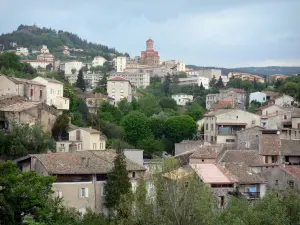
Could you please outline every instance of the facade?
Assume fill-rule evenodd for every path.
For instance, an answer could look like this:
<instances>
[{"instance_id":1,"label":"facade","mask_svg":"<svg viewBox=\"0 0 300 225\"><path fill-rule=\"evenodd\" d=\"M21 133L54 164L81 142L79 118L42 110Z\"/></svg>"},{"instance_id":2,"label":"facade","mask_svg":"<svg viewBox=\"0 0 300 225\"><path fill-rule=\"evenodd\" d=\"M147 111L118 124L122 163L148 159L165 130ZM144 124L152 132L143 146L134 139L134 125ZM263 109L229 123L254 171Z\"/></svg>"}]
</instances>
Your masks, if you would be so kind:
<instances>
[{"instance_id":1,"label":"facade","mask_svg":"<svg viewBox=\"0 0 300 225\"><path fill-rule=\"evenodd\" d=\"M294 105L295 101L293 97L286 95L282 95L284 96L281 96L277 98L274 99L274 104L278 105L282 107L286 107Z\"/></svg>"},{"instance_id":2,"label":"facade","mask_svg":"<svg viewBox=\"0 0 300 225\"><path fill-rule=\"evenodd\" d=\"M41 102L25 101L21 101L14 104L4 106L0 108L0 112L1 114L0 119L0 123L2 128L10 130L14 123L37 124L41 125L44 131L50 131L57 118L59 114L58 110Z\"/></svg>"},{"instance_id":3,"label":"facade","mask_svg":"<svg viewBox=\"0 0 300 225\"><path fill-rule=\"evenodd\" d=\"M107 90L108 96L114 99L114 102L115 104L125 98L126 98L128 102L131 102L132 100L132 86L130 81L124 78L120 77L115 77L108 80L107 81Z\"/></svg>"},{"instance_id":4,"label":"facade","mask_svg":"<svg viewBox=\"0 0 300 225\"><path fill-rule=\"evenodd\" d=\"M87 87L89 88L93 88L97 86L99 82L102 78L103 75L102 74L88 73L84 73L83 76L83 78ZM70 84L75 84L77 80L78 76L78 73L73 73L75 74L66 74L65 76L68 80Z\"/></svg>"},{"instance_id":5,"label":"facade","mask_svg":"<svg viewBox=\"0 0 300 225\"><path fill-rule=\"evenodd\" d=\"M236 148L239 150L248 150L246 149L257 150L258 152L259 146L259 139L262 133L262 131L264 128L260 126L256 126L254 127L253 127L241 130L236 132L237 136L236 142L237 142Z\"/></svg>"},{"instance_id":6,"label":"facade","mask_svg":"<svg viewBox=\"0 0 300 225\"><path fill-rule=\"evenodd\" d=\"M4 95L11 94L20 96L24 97L29 100L34 101L46 102L47 97L46 86L42 84L35 81L12 77L2 75L1 77L0 75L0 95Z\"/></svg>"},{"instance_id":7,"label":"facade","mask_svg":"<svg viewBox=\"0 0 300 225\"><path fill-rule=\"evenodd\" d=\"M54 153L30 155L20 158L16 160L22 171L34 170L39 174L43 176L52 175L56 177L56 180L53 184L52 188L56 196L63 198L66 206L75 208L80 214L85 214L89 208L92 212L108 214L105 205L106 186L107 174L113 169L113 161L116 156L116 152L113 150L103 150L101 151L77 151L73 153ZM126 158L126 164L129 177L133 187L137 182L137 180L143 177L145 169L144 167Z\"/></svg>"},{"instance_id":8,"label":"facade","mask_svg":"<svg viewBox=\"0 0 300 225\"><path fill-rule=\"evenodd\" d=\"M198 85L200 88L201 84L202 82L202 84L205 89L209 89L209 78L205 77L200 77L199 75L198 80Z\"/></svg>"},{"instance_id":9,"label":"facade","mask_svg":"<svg viewBox=\"0 0 300 225\"><path fill-rule=\"evenodd\" d=\"M76 129L72 129L74 130L69 131L69 140L65 141L57 141L56 144L56 152L67 152L71 153L75 150L74 147L76 148L76 151L91 150L105 150L106 148L106 138L99 131L91 128L87 128L79 127ZM71 146L75 144L77 146Z\"/></svg>"},{"instance_id":10,"label":"facade","mask_svg":"<svg viewBox=\"0 0 300 225\"><path fill-rule=\"evenodd\" d=\"M150 85L150 74L148 73L140 73L120 72L116 72L111 74L110 73L110 77L122 77L130 81L133 86L139 88L145 88Z\"/></svg>"},{"instance_id":11,"label":"facade","mask_svg":"<svg viewBox=\"0 0 300 225\"><path fill-rule=\"evenodd\" d=\"M154 51L154 42L150 37L146 42L146 50L141 52L140 64L145 65L154 66L158 66L160 64L160 60L159 53L156 51Z\"/></svg>"},{"instance_id":12,"label":"facade","mask_svg":"<svg viewBox=\"0 0 300 225\"><path fill-rule=\"evenodd\" d=\"M206 109L209 110L211 109L212 104L213 104L219 101L219 95L217 94L208 94L206 97Z\"/></svg>"},{"instance_id":13,"label":"facade","mask_svg":"<svg viewBox=\"0 0 300 225\"><path fill-rule=\"evenodd\" d=\"M79 71L83 66L82 62L75 60L71 60L73 61L69 61L65 63L65 75L72 74L78 74Z\"/></svg>"},{"instance_id":14,"label":"facade","mask_svg":"<svg viewBox=\"0 0 300 225\"><path fill-rule=\"evenodd\" d=\"M98 56L94 57L94 58L92 62L92 66L95 67L99 66L103 66L106 61L107 60L103 57L101 56Z\"/></svg>"},{"instance_id":15,"label":"facade","mask_svg":"<svg viewBox=\"0 0 300 225\"><path fill-rule=\"evenodd\" d=\"M50 64L54 65L52 64L55 62L51 62L42 60L22 60L21 62L25 63L29 63L34 69L39 70L41 69L46 70L46 67Z\"/></svg>"},{"instance_id":16,"label":"facade","mask_svg":"<svg viewBox=\"0 0 300 225\"><path fill-rule=\"evenodd\" d=\"M199 82L199 81L198 77L188 77L184 78L178 78L178 85L194 85L198 86Z\"/></svg>"},{"instance_id":17,"label":"facade","mask_svg":"<svg viewBox=\"0 0 300 225\"><path fill-rule=\"evenodd\" d=\"M105 95L101 93L90 93L85 96L85 100L88 108L89 109L89 113L94 114L96 114L98 110L102 103L106 102L110 102L110 99Z\"/></svg>"},{"instance_id":18,"label":"facade","mask_svg":"<svg viewBox=\"0 0 300 225\"><path fill-rule=\"evenodd\" d=\"M181 94L174 94L176 95L172 95L172 99L174 99L176 101L177 105L184 106L187 104L185 103L192 102L193 100L193 95Z\"/></svg>"},{"instance_id":19,"label":"facade","mask_svg":"<svg viewBox=\"0 0 300 225\"><path fill-rule=\"evenodd\" d=\"M118 57L114 59L115 68L116 72L124 72L124 71L126 68L127 62L126 64L127 58L128 57L122 56L118 56Z\"/></svg>"},{"instance_id":20,"label":"facade","mask_svg":"<svg viewBox=\"0 0 300 225\"><path fill-rule=\"evenodd\" d=\"M70 56L70 52L66 49L64 49L63 52L64 55L69 56Z\"/></svg>"},{"instance_id":21,"label":"facade","mask_svg":"<svg viewBox=\"0 0 300 225\"><path fill-rule=\"evenodd\" d=\"M48 54L49 52L49 50L46 45L42 45L42 47L40 51L41 53L45 53Z\"/></svg>"},{"instance_id":22,"label":"facade","mask_svg":"<svg viewBox=\"0 0 300 225\"><path fill-rule=\"evenodd\" d=\"M251 93L249 97L249 102L251 103L252 101L256 101L262 103L267 101L267 97L265 93L261 92L253 92L255 93Z\"/></svg>"},{"instance_id":23,"label":"facade","mask_svg":"<svg viewBox=\"0 0 300 225\"><path fill-rule=\"evenodd\" d=\"M46 104L55 106L57 109L64 110L69 110L69 99L64 97L63 96L63 83L55 79L48 78L42 77L37 77L33 79L33 80L46 86L47 91L47 95Z\"/></svg>"},{"instance_id":24,"label":"facade","mask_svg":"<svg viewBox=\"0 0 300 225\"><path fill-rule=\"evenodd\" d=\"M54 62L54 56L53 55L48 53L49 54L40 54L37 56L37 60L44 61L46 61L52 63Z\"/></svg>"},{"instance_id":25,"label":"facade","mask_svg":"<svg viewBox=\"0 0 300 225\"><path fill-rule=\"evenodd\" d=\"M29 54L28 48L20 47L19 46L16 50L16 54L20 56L28 56Z\"/></svg>"},{"instance_id":26,"label":"facade","mask_svg":"<svg viewBox=\"0 0 300 225\"><path fill-rule=\"evenodd\" d=\"M248 128L260 125L260 116L255 114L250 113L242 110L236 109L219 109L219 110L206 113L204 117L204 140L206 143L229 144L236 145L236 135L237 131Z\"/></svg>"},{"instance_id":27,"label":"facade","mask_svg":"<svg viewBox=\"0 0 300 225\"><path fill-rule=\"evenodd\" d=\"M178 62L176 65L176 71L179 72L185 72L185 63L183 62Z\"/></svg>"}]
</instances>

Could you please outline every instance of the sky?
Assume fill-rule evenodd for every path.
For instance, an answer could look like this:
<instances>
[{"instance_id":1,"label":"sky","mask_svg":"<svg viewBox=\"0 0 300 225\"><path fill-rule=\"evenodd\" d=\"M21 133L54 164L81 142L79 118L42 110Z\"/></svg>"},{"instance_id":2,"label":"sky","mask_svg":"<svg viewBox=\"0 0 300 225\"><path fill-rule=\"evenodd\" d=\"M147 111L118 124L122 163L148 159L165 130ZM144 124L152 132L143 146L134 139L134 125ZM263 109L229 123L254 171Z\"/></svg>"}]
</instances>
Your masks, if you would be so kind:
<instances>
[{"instance_id":1,"label":"sky","mask_svg":"<svg viewBox=\"0 0 300 225\"><path fill-rule=\"evenodd\" d=\"M0 33L8 33L13 31L21 24L31 25L35 23L40 27L46 27L58 30L60 29L74 33L87 40L116 48L119 52L127 52L132 56L140 55L140 51L145 50L145 42L150 36L154 41L154 48L159 52L161 60L175 60L200 66L238 67L249 66L300 66L300 0L146 0L26 0L0 0Z\"/></svg>"}]
</instances>

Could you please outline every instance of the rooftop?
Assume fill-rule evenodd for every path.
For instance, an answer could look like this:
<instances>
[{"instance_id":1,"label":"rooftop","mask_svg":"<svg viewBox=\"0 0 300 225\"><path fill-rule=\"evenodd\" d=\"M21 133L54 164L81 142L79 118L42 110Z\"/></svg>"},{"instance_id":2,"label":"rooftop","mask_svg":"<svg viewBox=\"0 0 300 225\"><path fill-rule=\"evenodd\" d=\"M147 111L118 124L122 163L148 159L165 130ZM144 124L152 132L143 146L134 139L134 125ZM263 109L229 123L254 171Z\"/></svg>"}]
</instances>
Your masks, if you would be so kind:
<instances>
[{"instance_id":1,"label":"rooftop","mask_svg":"<svg viewBox=\"0 0 300 225\"><path fill-rule=\"evenodd\" d=\"M190 157L191 158L211 159L215 159L223 149L224 147L221 145L204 145L200 147L195 151L193 153Z\"/></svg>"},{"instance_id":2,"label":"rooftop","mask_svg":"<svg viewBox=\"0 0 300 225\"><path fill-rule=\"evenodd\" d=\"M113 81L128 81L128 82L130 81L122 77L114 77L108 80Z\"/></svg>"},{"instance_id":3,"label":"rooftop","mask_svg":"<svg viewBox=\"0 0 300 225\"><path fill-rule=\"evenodd\" d=\"M26 158L32 157L38 159L42 164L49 174L105 174L111 171L113 167L113 162L116 156L115 150L91 151L78 151L75 153L60 153L38 154L30 155ZM145 169L144 167L126 158L127 170L130 171L144 171Z\"/></svg>"},{"instance_id":4,"label":"rooftop","mask_svg":"<svg viewBox=\"0 0 300 225\"><path fill-rule=\"evenodd\" d=\"M42 103L40 102L24 101L23 101L10 105L5 106L0 109L0 111L9 112L22 112L22 111L30 109L36 107L40 104Z\"/></svg>"},{"instance_id":5,"label":"rooftop","mask_svg":"<svg viewBox=\"0 0 300 225\"><path fill-rule=\"evenodd\" d=\"M279 135L275 134L264 134L260 136L259 145L259 151L261 155L278 155L280 151L281 145L281 141Z\"/></svg>"},{"instance_id":6,"label":"rooftop","mask_svg":"<svg viewBox=\"0 0 300 225\"><path fill-rule=\"evenodd\" d=\"M38 82L31 80L30 80L19 78L6 76L7 78L8 79L17 84L22 84L26 83L35 85L44 86L46 86Z\"/></svg>"},{"instance_id":7,"label":"rooftop","mask_svg":"<svg viewBox=\"0 0 300 225\"><path fill-rule=\"evenodd\" d=\"M189 176L193 174L193 171L189 170L185 168L180 167L180 168L177 169L167 173L163 174L163 177L173 180L181 179L185 177Z\"/></svg>"},{"instance_id":8,"label":"rooftop","mask_svg":"<svg viewBox=\"0 0 300 225\"><path fill-rule=\"evenodd\" d=\"M244 163L247 165L260 165L264 163L263 161L263 157L261 156L257 150L226 150L225 154L223 156L220 160L220 162L231 163Z\"/></svg>"},{"instance_id":9,"label":"rooftop","mask_svg":"<svg viewBox=\"0 0 300 225\"><path fill-rule=\"evenodd\" d=\"M281 151L282 155L291 156L300 156L300 140L289 140L281 139Z\"/></svg>"},{"instance_id":10,"label":"rooftop","mask_svg":"<svg viewBox=\"0 0 300 225\"><path fill-rule=\"evenodd\" d=\"M235 110L233 109L217 109L219 110L207 112L205 115L206 116L215 116L230 112L231 111Z\"/></svg>"},{"instance_id":11,"label":"rooftop","mask_svg":"<svg viewBox=\"0 0 300 225\"><path fill-rule=\"evenodd\" d=\"M43 79L47 80L49 82L59 84L63 84L63 83L53 78L49 78L43 77Z\"/></svg>"},{"instance_id":12,"label":"rooftop","mask_svg":"<svg viewBox=\"0 0 300 225\"><path fill-rule=\"evenodd\" d=\"M300 179L300 166L295 166L287 165L283 165L285 166L280 166L280 168L294 177L298 179Z\"/></svg>"},{"instance_id":13,"label":"rooftop","mask_svg":"<svg viewBox=\"0 0 300 225\"><path fill-rule=\"evenodd\" d=\"M211 184L226 183L234 183L239 181L233 176L226 172L217 165L215 164L190 164L190 165L195 171L198 175L203 181L203 182Z\"/></svg>"}]
</instances>

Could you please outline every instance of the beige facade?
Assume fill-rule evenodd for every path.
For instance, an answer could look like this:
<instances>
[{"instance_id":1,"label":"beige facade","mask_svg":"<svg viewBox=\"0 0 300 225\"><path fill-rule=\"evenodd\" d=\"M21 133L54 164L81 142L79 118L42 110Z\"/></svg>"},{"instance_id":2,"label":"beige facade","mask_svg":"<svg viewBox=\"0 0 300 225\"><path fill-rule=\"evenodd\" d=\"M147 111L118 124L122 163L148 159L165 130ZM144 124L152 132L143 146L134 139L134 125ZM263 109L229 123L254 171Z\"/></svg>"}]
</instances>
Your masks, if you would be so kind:
<instances>
[{"instance_id":1,"label":"beige facade","mask_svg":"<svg viewBox=\"0 0 300 225\"><path fill-rule=\"evenodd\" d=\"M131 102L132 100L132 86L129 80L127 80L121 77L116 77L109 79L107 82L107 90L108 96L114 99L114 102L115 104L125 98L126 98L128 102Z\"/></svg>"},{"instance_id":2,"label":"beige facade","mask_svg":"<svg viewBox=\"0 0 300 225\"><path fill-rule=\"evenodd\" d=\"M28 100L46 102L47 97L46 86L42 84L35 81L18 78L12 77L10 77L2 75L1 77L0 75L0 95L4 95L11 94L18 95L27 98Z\"/></svg>"},{"instance_id":3,"label":"beige facade","mask_svg":"<svg viewBox=\"0 0 300 225\"><path fill-rule=\"evenodd\" d=\"M261 125L260 124L260 116L255 114L250 113L242 110L236 109L221 109L214 112L210 112L205 115L204 120L204 141L207 143L230 144L235 144L236 140L236 132L243 129Z\"/></svg>"},{"instance_id":4,"label":"beige facade","mask_svg":"<svg viewBox=\"0 0 300 225\"><path fill-rule=\"evenodd\" d=\"M294 104L295 102L294 98L290 96L286 95L284 95L280 97L275 99L274 101L276 105L282 106L282 107L286 106L290 106Z\"/></svg>"},{"instance_id":5,"label":"beige facade","mask_svg":"<svg viewBox=\"0 0 300 225\"><path fill-rule=\"evenodd\" d=\"M122 72L124 73L115 72L117 73L112 73L110 76L111 78L116 77L122 77L130 81L132 85L133 85L138 88L145 88L150 85L150 74L148 73L132 72L134 73L126 72Z\"/></svg>"},{"instance_id":6,"label":"beige facade","mask_svg":"<svg viewBox=\"0 0 300 225\"><path fill-rule=\"evenodd\" d=\"M37 77L33 79L33 80L42 84L46 86L47 92L47 98L46 103L51 106L52 105L54 105L57 109L64 110L69 110L69 99L63 97L63 83L54 79L41 77Z\"/></svg>"},{"instance_id":7,"label":"beige facade","mask_svg":"<svg viewBox=\"0 0 300 225\"><path fill-rule=\"evenodd\" d=\"M87 106L89 110L89 113L94 114L96 114L98 110L102 103L106 102L110 102L110 100L107 96L100 93L96 93L94 94L90 94L85 97L85 99Z\"/></svg>"}]
</instances>

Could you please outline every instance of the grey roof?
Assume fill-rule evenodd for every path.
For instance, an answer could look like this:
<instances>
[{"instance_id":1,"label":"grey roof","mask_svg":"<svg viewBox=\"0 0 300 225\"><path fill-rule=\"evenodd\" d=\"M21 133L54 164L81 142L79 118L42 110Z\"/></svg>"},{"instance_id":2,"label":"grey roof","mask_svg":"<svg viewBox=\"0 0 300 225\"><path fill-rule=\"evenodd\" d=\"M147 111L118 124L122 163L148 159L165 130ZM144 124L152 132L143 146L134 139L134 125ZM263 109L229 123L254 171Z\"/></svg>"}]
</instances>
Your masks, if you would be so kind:
<instances>
[{"instance_id":1,"label":"grey roof","mask_svg":"<svg viewBox=\"0 0 300 225\"><path fill-rule=\"evenodd\" d=\"M234 110L236 109L217 109L219 110L207 112L204 116L215 116L223 114Z\"/></svg>"},{"instance_id":2,"label":"grey roof","mask_svg":"<svg viewBox=\"0 0 300 225\"><path fill-rule=\"evenodd\" d=\"M251 184L264 183L267 181L259 174L255 173L250 170L249 166L244 163L240 163L237 162L233 163L227 163L225 164L225 168L232 174L238 178L240 184Z\"/></svg>"},{"instance_id":3,"label":"grey roof","mask_svg":"<svg viewBox=\"0 0 300 225\"><path fill-rule=\"evenodd\" d=\"M282 155L291 156L300 156L300 140L287 140L281 139L281 151Z\"/></svg>"},{"instance_id":4,"label":"grey roof","mask_svg":"<svg viewBox=\"0 0 300 225\"><path fill-rule=\"evenodd\" d=\"M222 145L203 145L194 152L190 157L191 158L211 159L215 159L224 148L224 146Z\"/></svg>"},{"instance_id":5,"label":"grey roof","mask_svg":"<svg viewBox=\"0 0 300 225\"><path fill-rule=\"evenodd\" d=\"M112 169L114 164L114 160L116 156L115 150L88 150L86 151L78 151L74 153L57 153L41 154L37 154L31 155L26 158L31 157L35 158L39 160L49 174L105 174L109 173ZM142 166L126 158L127 170L130 171L145 171L146 169ZM20 161L21 160L15 160Z\"/></svg>"},{"instance_id":6,"label":"grey roof","mask_svg":"<svg viewBox=\"0 0 300 225\"><path fill-rule=\"evenodd\" d=\"M280 151L281 140L280 139L279 135L275 134L264 134L260 136L259 145L259 151L261 155L278 155Z\"/></svg>"},{"instance_id":7,"label":"grey roof","mask_svg":"<svg viewBox=\"0 0 300 225\"><path fill-rule=\"evenodd\" d=\"M0 109L0 111L9 112L22 112L22 111L37 107L37 106L42 103L40 102L25 101L21 101L23 102L20 102L13 104L5 106Z\"/></svg>"},{"instance_id":8,"label":"grey roof","mask_svg":"<svg viewBox=\"0 0 300 225\"><path fill-rule=\"evenodd\" d=\"M63 83L53 78L49 78L43 77L43 79L47 80L49 82L59 84L63 84Z\"/></svg>"},{"instance_id":9,"label":"grey roof","mask_svg":"<svg viewBox=\"0 0 300 225\"><path fill-rule=\"evenodd\" d=\"M263 164L263 158L259 153L257 150L226 150L226 151L220 161L227 163L244 163L247 165L259 165Z\"/></svg>"},{"instance_id":10,"label":"grey roof","mask_svg":"<svg viewBox=\"0 0 300 225\"><path fill-rule=\"evenodd\" d=\"M246 131L253 130L257 130L257 131L265 129L266 128L264 128L260 126L253 126L255 127L251 127L237 131L235 132L238 133L242 133Z\"/></svg>"},{"instance_id":11,"label":"grey roof","mask_svg":"<svg viewBox=\"0 0 300 225\"><path fill-rule=\"evenodd\" d=\"M7 76L8 79L17 84L22 84L26 83L35 85L44 86L44 87L46 86L36 81L32 80L22 79L24 78L9 77Z\"/></svg>"}]
</instances>

